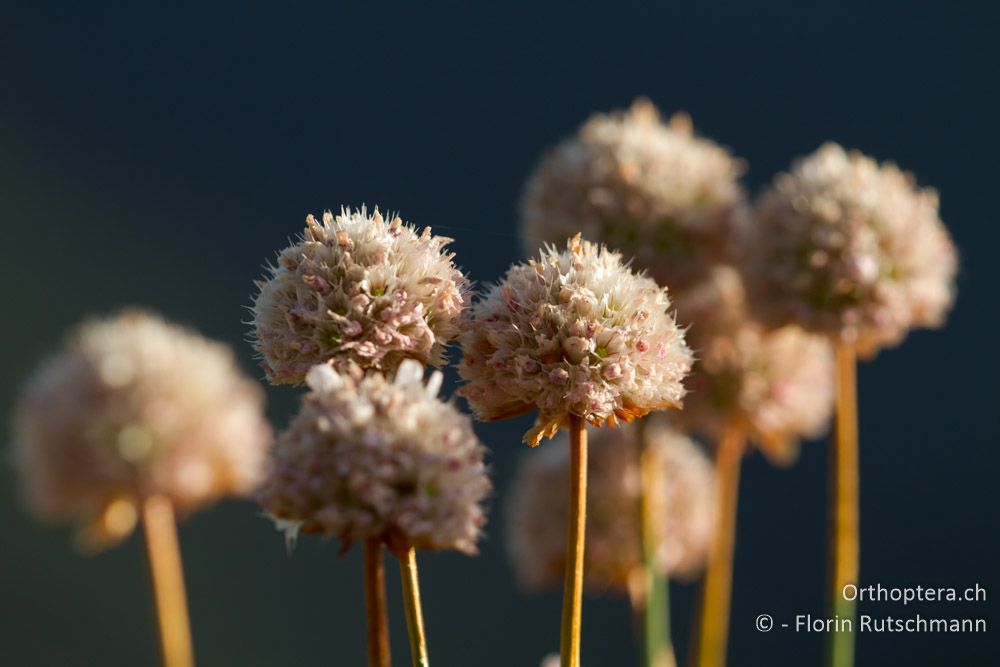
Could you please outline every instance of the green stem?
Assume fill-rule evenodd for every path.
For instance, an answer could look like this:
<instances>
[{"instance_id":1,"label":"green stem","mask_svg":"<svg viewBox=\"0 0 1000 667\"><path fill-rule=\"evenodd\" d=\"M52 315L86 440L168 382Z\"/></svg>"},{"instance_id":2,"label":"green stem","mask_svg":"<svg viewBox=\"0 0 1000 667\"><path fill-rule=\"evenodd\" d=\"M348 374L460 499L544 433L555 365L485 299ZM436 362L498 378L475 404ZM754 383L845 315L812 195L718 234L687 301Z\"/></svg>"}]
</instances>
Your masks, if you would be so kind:
<instances>
[{"instance_id":1,"label":"green stem","mask_svg":"<svg viewBox=\"0 0 1000 667\"><path fill-rule=\"evenodd\" d=\"M641 598L642 667L675 667L676 661L671 638L669 604L669 581L667 577L659 573L655 561L655 532L653 528L654 517L649 503L650 493L657 481L655 465L648 443L646 419L641 419L636 426L639 442L639 460L641 475L640 512L640 526L643 557L643 587Z\"/></svg>"}]
</instances>

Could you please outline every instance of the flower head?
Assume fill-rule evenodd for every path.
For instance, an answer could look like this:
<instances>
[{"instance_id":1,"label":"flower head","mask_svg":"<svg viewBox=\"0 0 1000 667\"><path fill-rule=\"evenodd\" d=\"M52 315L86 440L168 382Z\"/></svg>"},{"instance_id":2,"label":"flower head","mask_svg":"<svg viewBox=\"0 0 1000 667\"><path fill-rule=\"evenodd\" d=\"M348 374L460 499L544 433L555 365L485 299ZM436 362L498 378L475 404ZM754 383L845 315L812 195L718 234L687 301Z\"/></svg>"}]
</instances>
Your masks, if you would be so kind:
<instances>
[{"instance_id":1,"label":"flower head","mask_svg":"<svg viewBox=\"0 0 1000 667\"><path fill-rule=\"evenodd\" d=\"M439 372L424 386L421 365L408 359L401 364L393 382L373 373L359 380L336 373L326 365L315 366L306 377L310 391L288 430L280 435L273 450L270 472L260 494L260 503L281 527L292 533L319 533L340 538L345 548L358 539L383 539L392 548L451 549L472 554L485 518L481 503L491 488L483 463L484 449L473 432L470 420L452 405L435 398L442 381Z\"/></svg>"},{"instance_id":2,"label":"flower head","mask_svg":"<svg viewBox=\"0 0 1000 667\"><path fill-rule=\"evenodd\" d=\"M647 497L653 522L651 540L654 550L654 562L661 573L683 578L695 574L704 564L714 522L714 472L708 458L691 440L664 426L663 420L647 419L644 436L636 424L594 433L588 464L587 520L584 573L590 587L625 589L642 564L641 515L642 472L639 464L640 438L645 437L652 475ZM507 531L510 554L517 578L529 589L561 584L565 565L567 505L566 488L570 472L569 449L564 436L550 446L524 456L509 499Z\"/></svg>"},{"instance_id":3,"label":"flower head","mask_svg":"<svg viewBox=\"0 0 1000 667\"><path fill-rule=\"evenodd\" d=\"M825 337L810 333L792 325L769 331L747 318L742 283L734 269L720 266L714 269L711 280L691 291L677 303L679 317L692 325L687 335L698 356L687 383L689 392L685 400L685 409L672 415L673 422L684 429L718 439L728 426L737 426L743 429L774 462L788 463L796 456L798 439L817 435L826 427L832 410L834 366L832 346Z\"/></svg>"},{"instance_id":4,"label":"flower head","mask_svg":"<svg viewBox=\"0 0 1000 667\"><path fill-rule=\"evenodd\" d=\"M857 346L861 352L870 354L882 347L898 343L910 328L940 326L953 300L957 253L938 215L938 196L934 190L916 188L913 176L890 163L877 164L873 159L830 143L793 165L791 172L777 176L771 189L762 196L756 208L756 224L748 228L746 263L752 301L760 316L769 326L796 322L805 328Z\"/></svg>"},{"instance_id":5,"label":"flower head","mask_svg":"<svg viewBox=\"0 0 1000 667\"><path fill-rule=\"evenodd\" d=\"M595 425L616 424L619 419L627 421L655 410L678 406L685 392L681 381L691 368L692 356L671 314L666 291L649 278L631 271L619 254L576 237L571 238L564 252L550 246L542 250L538 258L515 266L471 309L471 320L460 340L464 355L458 371L466 383L460 391L481 420L495 420L539 409L538 422L524 440L535 446L543 436L550 437L574 414Z\"/></svg>"},{"instance_id":6,"label":"flower head","mask_svg":"<svg viewBox=\"0 0 1000 667\"><path fill-rule=\"evenodd\" d=\"M744 170L743 164L714 142L694 136L689 117L679 113L665 124L650 101L640 98L628 111L595 115L584 124L577 136L567 139L544 157L526 185L522 203L522 230L531 254L541 241L558 242L576 232L620 250L662 285L678 290L701 278L704 268L729 257L732 232L746 217L745 197L738 180Z\"/></svg>"},{"instance_id":7,"label":"flower head","mask_svg":"<svg viewBox=\"0 0 1000 667\"><path fill-rule=\"evenodd\" d=\"M326 212L321 223L310 215L300 240L279 253L277 265L269 268L270 277L257 283L259 291L254 304L254 343L269 381L276 384L302 384L309 369L318 363L331 363L338 371L356 373L372 369L392 374L403 360L410 358L436 366L444 362L444 348L459 332L459 317L469 301L469 282L452 261L454 255L444 250L451 239L432 235L429 227L420 232L397 217L387 223L377 209L370 216L364 207L357 211L342 210L338 217Z\"/></svg>"},{"instance_id":8,"label":"flower head","mask_svg":"<svg viewBox=\"0 0 1000 667\"><path fill-rule=\"evenodd\" d=\"M64 350L49 360L28 383L17 408L15 454L31 509L44 518L76 520L84 526L80 534L83 546L99 547L131 532L143 498L164 494L182 511L192 511L224 495L249 493L260 479L271 432L262 415L263 391L239 372L230 349L149 314L132 310L109 319L86 323L73 334Z\"/></svg>"}]
</instances>

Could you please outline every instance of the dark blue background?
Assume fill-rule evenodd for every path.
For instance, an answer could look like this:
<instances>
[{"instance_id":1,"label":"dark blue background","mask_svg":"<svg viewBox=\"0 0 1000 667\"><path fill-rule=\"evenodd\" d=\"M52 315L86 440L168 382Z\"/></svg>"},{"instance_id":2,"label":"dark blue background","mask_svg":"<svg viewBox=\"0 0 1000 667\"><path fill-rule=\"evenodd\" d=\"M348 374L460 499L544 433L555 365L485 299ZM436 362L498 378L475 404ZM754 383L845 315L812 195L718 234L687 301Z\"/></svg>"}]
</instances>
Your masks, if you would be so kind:
<instances>
[{"instance_id":1,"label":"dark blue background","mask_svg":"<svg viewBox=\"0 0 1000 667\"><path fill-rule=\"evenodd\" d=\"M254 369L242 321L260 265L301 228L306 212L374 202L454 237L458 260L479 283L494 280L520 253L515 225L518 190L541 150L575 129L590 112L624 106L643 93L667 111L687 109L698 128L749 160L748 186L755 191L791 159L831 139L899 163L942 192L942 213L963 255L959 300L945 331L917 333L861 369L863 583L981 585L998 595L997 450L996 254L996 18L971 3L879 3L877 7L785 2L738 7L691 3L655 10L615 2L598 9L524 4L376 9L322 8L326 3L180 3L157 9L150 3L7 7L0 15L0 211L3 255L0 406L7 413L19 383L71 325L88 314L142 303L235 344L248 369ZM279 536L249 503L229 503L188 521L181 530L200 665L361 665L364 656L359 556L337 559L335 545L305 539L290 559ZM68 531L37 525L22 514L12 473L0 474L0 663L7 665L145 665L155 661L141 553L137 540L94 558L80 558L70 550ZM821 613L824 570L824 446L811 443L794 469L776 470L754 455L743 477L731 653L733 665L814 665L820 663L821 636L754 632L756 614ZM481 426L499 489L480 558L436 554L422 558L430 643L435 665L533 665L558 645L559 594L519 596L504 558L502 502L527 420ZM995 665L996 630L986 635L861 636L858 665ZM602 597L586 602L584 656L590 666L634 664L625 601ZM924 615L991 617L989 604L922 606ZM405 632L392 572L393 640L397 664L407 664ZM271 389L271 415L280 427L295 409L296 391ZM678 643L685 648L690 587L675 595ZM862 612L912 614L915 608L863 604Z\"/></svg>"}]
</instances>

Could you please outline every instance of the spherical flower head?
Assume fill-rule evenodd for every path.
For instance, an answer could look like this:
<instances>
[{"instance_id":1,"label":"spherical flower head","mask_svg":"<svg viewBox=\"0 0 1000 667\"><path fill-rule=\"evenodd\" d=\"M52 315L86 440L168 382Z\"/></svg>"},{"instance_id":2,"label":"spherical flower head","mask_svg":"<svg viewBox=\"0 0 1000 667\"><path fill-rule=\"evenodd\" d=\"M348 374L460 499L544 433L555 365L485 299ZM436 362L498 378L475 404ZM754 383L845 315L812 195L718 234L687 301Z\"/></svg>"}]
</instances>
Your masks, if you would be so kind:
<instances>
[{"instance_id":1,"label":"spherical flower head","mask_svg":"<svg viewBox=\"0 0 1000 667\"><path fill-rule=\"evenodd\" d=\"M42 518L81 522L81 547L97 548L130 534L138 514L138 505L147 497L165 494L180 511L190 512L222 496L248 494L261 479L271 432L263 416L263 391L239 371L229 348L145 312L130 310L111 318L86 323L72 334L65 349L49 360L27 384L17 409L14 451L30 508Z\"/></svg>"},{"instance_id":2,"label":"spherical flower head","mask_svg":"<svg viewBox=\"0 0 1000 667\"><path fill-rule=\"evenodd\" d=\"M559 242L576 232L617 249L661 284L679 291L702 276L704 268L730 257L733 233L746 219L745 195L738 181L745 165L713 141L694 136L689 116L678 114L665 123L649 100L639 99L628 111L594 115L584 124L577 135L562 142L544 157L526 185L522 203L522 230L529 255L543 242Z\"/></svg>"},{"instance_id":3,"label":"spherical flower head","mask_svg":"<svg viewBox=\"0 0 1000 667\"><path fill-rule=\"evenodd\" d=\"M538 408L537 425L526 434L524 441L534 446L545 436L550 437L575 414L595 425L615 425L619 419L627 421L655 410L679 406L685 390L681 382L690 369L693 358L671 313L667 292L648 277L631 271L618 253L580 239L578 233L561 252L549 245L536 258L515 266L471 309L471 318L460 340L464 355L458 371L466 383L460 390L480 419L488 421L518 415Z\"/></svg>"},{"instance_id":4,"label":"spherical flower head","mask_svg":"<svg viewBox=\"0 0 1000 667\"><path fill-rule=\"evenodd\" d=\"M756 223L749 227L745 247L751 297L761 319L770 325L793 323L856 346L861 353L870 355L882 347L899 343L910 328L940 326L953 301L957 253L938 214L938 196L934 190L916 188L914 177L890 163L877 164L873 159L830 143L795 163L790 173L780 174L756 206Z\"/></svg>"},{"instance_id":5,"label":"spherical flower head","mask_svg":"<svg viewBox=\"0 0 1000 667\"><path fill-rule=\"evenodd\" d=\"M387 223L377 209L370 216L364 207L359 210L343 210L337 217L326 211L321 224L311 214L299 240L279 253L276 266L269 267L269 278L257 283L259 290L253 307L254 341L267 377L272 383L302 385L309 369L315 364L330 363L336 370L357 375L372 369L391 375L405 358L436 366L443 365L445 346L458 335L460 315L469 302L470 283L452 261L454 255L444 249L452 239L432 235L429 227L420 232L397 217Z\"/></svg>"},{"instance_id":6,"label":"spherical flower head","mask_svg":"<svg viewBox=\"0 0 1000 667\"><path fill-rule=\"evenodd\" d=\"M717 441L729 427L742 428L773 462L783 464L791 463L798 453L798 440L819 435L829 422L833 404L834 363L832 347L827 337L809 333L792 325L769 331L747 317L742 282L733 268L720 266L715 268L711 279L690 292L678 302L678 317L690 326L688 337L697 357L687 383L688 391L684 410L672 415L673 422L687 431L697 432Z\"/></svg>"},{"instance_id":7,"label":"spherical flower head","mask_svg":"<svg viewBox=\"0 0 1000 667\"><path fill-rule=\"evenodd\" d=\"M714 470L706 455L691 440L664 425L662 419L648 418L644 437L637 424L597 432L592 440L588 464L587 521L584 572L589 588L625 590L642 567L641 516L642 471L640 467L640 436L645 438L651 482L647 496L653 522L651 538L655 565L662 574L680 578L694 576L704 565L714 523ZM523 586L534 589L562 584L566 550L567 496L565 492L570 472L568 440L562 435L553 445L524 456L511 492L507 515L507 532L510 556L518 579Z\"/></svg>"},{"instance_id":8,"label":"spherical flower head","mask_svg":"<svg viewBox=\"0 0 1000 667\"><path fill-rule=\"evenodd\" d=\"M483 460L485 450L473 432L470 419L452 405L435 398L442 381L439 372L424 386L421 365L406 359L391 382L378 373L359 379L337 374L327 365L315 366L306 377L310 390L298 415L273 448L270 472L259 496L262 506L292 537L300 532L339 537L345 549L358 539L382 539L396 552L411 547L473 553L485 516L481 504L491 488Z\"/></svg>"}]
</instances>

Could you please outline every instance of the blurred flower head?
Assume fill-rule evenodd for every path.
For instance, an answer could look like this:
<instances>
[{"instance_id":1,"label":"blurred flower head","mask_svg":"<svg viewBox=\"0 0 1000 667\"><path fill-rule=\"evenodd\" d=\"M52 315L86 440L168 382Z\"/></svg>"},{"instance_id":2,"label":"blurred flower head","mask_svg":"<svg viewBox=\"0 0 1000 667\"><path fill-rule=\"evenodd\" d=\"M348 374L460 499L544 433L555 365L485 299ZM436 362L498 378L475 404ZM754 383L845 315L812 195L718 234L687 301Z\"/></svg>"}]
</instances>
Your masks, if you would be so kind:
<instances>
[{"instance_id":1,"label":"blurred flower head","mask_svg":"<svg viewBox=\"0 0 1000 667\"><path fill-rule=\"evenodd\" d=\"M311 214L301 238L279 254L276 266L269 267L269 278L257 283L259 291L253 306L254 344L268 379L275 384L302 384L309 369L318 363L331 363L338 371L356 374L372 369L391 374L405 358L437 366L444 363L444 348L459 332L459 317L469 301L469 282L453 263L453 254L444 249L452 239L432 235L428 227L421 233L397 217L387 223L377 209L370 216L364 207L355 211L343 209L337 217L326 211L321 224Z\"/></svg>"},{"instance_id":2,"label":"blurred flower head","mask_svg":"<svg viewBox=\"0 0 1000 667\"><path fill-rule=\"evenodd\" d=\"M752 302L762 320L769 325L793 323L856 346L862 353L871 354L880 348L900 342L910 328L940 326L953 300L958 256L938 213L938 196L934 190L916 188L913 176L890 163L880 164L858 152L849 152L830 142L811 155L796 162L790 173L781 173L756 205L756 224L748 226L744 262Z\"/></svg>"},{"instance_id":3,"label":"blurred flower head","mask_svg":"<svg viewBox=\"0 0 1000 667\"><path fill-rule=\"evenodd\" d=\"M250 493L261 477L271 432L262 415L263 393L256 383L242 376L228 347L141 311L131 310L111 318L86 323L72 334L65 349L45 363L27 384L17 408L14 450L30 508L42 518L78 521L82 526L80 537L82 547L97 548L131 533L143 498L164 494L182 511L192 511L222 496Z\"/></svg>"},{"instance_id":4,"label":"blurred flower head","mask_svg":"<svg viewBox=\"0 0 1000 667\"><path fill-rule=\"evenodd\" d=\"M542 242L559 242L577 232L621 251L626 258L634 258L636 267L647 271L658 283L679 291L702 276L704 268L729 257L733 233L746 217L745 195L738 181L745 165L712 141L694 136L689 117L679 113L665 123L649 100L639 99L627 111L593 115L578 132L545 155L526 185L522 203L522 229L528 254L533 254Z\"/></svg>"},{"instance_id":5,"label":"blurred flower head","mask_svg":"<svg viewBox=\"0 0 1000 667\"><path fill-rule=\"evenodd\" d=\"M619 419L627 421L655 410L678 406L685 392L681 381L691 368L692 356L671 313L666 291L649 278L631 271L618 253L580 239L578 233L562 251L548 245L537 258L511 267L501 282L493 286L472 308L469 322L460 339L464 355L458 371L466 383L460 390L480 419L490 421L539 410L537 424L525 435L525 442L535 446L543 436L550 437L575 414L595 425L615 425Z\"/></svg>"},{"instance_id":6,"label":"blurred flower head","mask_svg":"<svg viewBox=\"0 0 1000 667\"><path fill-rule=\"evenodd\" d=\"M651 539L656 565L662 574L683 578L696 574L704 564L714 524L714 471L706 455L691 440L665 426L662 419L646 418L644 437L637 423L593 433L588 464L587 521L584 571L588 587L625 590L642 564L641 510L642 476L639 438L645 437L652 481L647 497L653 522ZM561 435L552 445L524 456L509 498L507 533L510 556L519 582L530 589L562 584L566 552L567 490L570 462L567 438Z\"/></svg>"},{"instance_id":7,"label":"blurred flower head","mask_svg":"<svg viewBox=\"0 0 1000 667\"><path fill-rule=\"evenodd\" d=\"M717 440L729 425L743 429L773 462L788 463L797 455L797 443L801 438L816 436L826 427L832 411L834 368L833 350L828 339L792 325L769 331L747 318L742 281L733 268L720 266L714 268L710 279L689 292L677 304L679 319L690 326L688 337L697 357L687 383L686 408L671 415L672 420L685 431L697 432Z\"/></svg>"},{"instance_id":8,"label":"blurred flower head","mask_svg":"<svg viewBox=\"0 0 1000 667\"><path fill-rule=\"evenodd\" d=\"M406 359L391 382L378 373L358 380L319 364L306 377L310 390L289 429L280 435L273 450L270 471L259 496L263 508L293 537L300 532L339 537L345 549L356 540L379 538L396 551L410 547L435 550L450 549L473 554L485 517L481 504L491 488L483 460L485 450L476 437L468 417L436 397L442 378L436 372L425 386L420 363Z\"/></svg>"}]
</instances>

